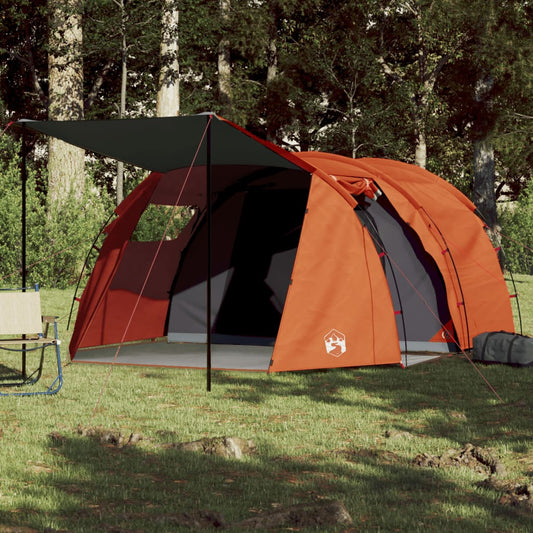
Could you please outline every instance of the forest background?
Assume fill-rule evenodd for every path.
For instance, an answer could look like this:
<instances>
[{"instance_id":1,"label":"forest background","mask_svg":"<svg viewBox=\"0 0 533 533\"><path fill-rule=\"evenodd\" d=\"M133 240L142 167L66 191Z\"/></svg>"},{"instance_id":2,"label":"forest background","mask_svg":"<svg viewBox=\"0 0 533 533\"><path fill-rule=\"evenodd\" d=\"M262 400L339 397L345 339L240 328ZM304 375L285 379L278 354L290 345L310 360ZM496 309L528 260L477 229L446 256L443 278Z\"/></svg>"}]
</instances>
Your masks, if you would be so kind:
<instances>
[{"instance_id":1,"label":"forest background","mask_svg":"<svg viewBox=\"0 0 533 533\"><path fill-rule=\"evenodd\" d=\"M506 266L516 272L533 274L533 187L531 177L533 158L533 1L521 0L127 0L0 0L0 113L3 133L0 139L0 285L17 285L21 267L21 132L9 125L21 118L45 120L92 119L187 115L210 110L289 150L320 150L355 157L385 157L417 164L447 179L476 203L494 238L506 251ZM52 287L68 287L76 282L89 247L117 203L146 175L140 170L93 156L54 139L29 136L27 166L28 279Z\"/></svg>"}]
</instances>

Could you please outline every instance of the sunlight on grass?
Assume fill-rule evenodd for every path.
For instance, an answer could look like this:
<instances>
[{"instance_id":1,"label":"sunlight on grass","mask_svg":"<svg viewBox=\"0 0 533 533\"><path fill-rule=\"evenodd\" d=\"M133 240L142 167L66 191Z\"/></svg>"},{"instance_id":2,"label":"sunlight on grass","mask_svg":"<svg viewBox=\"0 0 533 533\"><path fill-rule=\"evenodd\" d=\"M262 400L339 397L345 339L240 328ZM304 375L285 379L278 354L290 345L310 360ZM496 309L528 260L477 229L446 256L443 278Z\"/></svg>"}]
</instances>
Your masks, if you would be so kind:
<instances>
[{"instance_id":1,"label":"sunlight on grass","mask_svg":"<svg viewBox=\"0 0 533 533\"><path fill-rule=\"evenodd\" d=\"M521 274L513 274L514 284L509 277L505 277L511 294L518 293L518 303L513 297L513 311L516 329L520 332L520 320L522 323L523 334L533 336L533 314L531 311L533 300L533 287L532 276Z\"/></svg>"}]
</instances>

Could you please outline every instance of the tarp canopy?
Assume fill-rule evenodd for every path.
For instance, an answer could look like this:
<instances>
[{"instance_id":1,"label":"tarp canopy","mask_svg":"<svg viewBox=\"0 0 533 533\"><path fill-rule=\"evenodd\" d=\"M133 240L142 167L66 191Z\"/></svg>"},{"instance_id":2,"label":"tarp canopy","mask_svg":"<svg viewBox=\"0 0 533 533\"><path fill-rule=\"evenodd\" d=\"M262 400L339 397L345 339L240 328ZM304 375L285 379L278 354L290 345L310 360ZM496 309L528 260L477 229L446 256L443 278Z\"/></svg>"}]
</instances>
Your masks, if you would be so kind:
<instances>
[{"instance_id":1,"label":"tarp canopy","mask_svg":"<svg viewBox=\"0 0 533 533\"><path fill-rule=\"evenodd\" d=\"M272 144L263 143L240 128L213 114L207 113L192 116L82 121L37 121L25 119L18 121L17 124L62 140L68 143L105 156L152 171L165 172L179 168L186 168L192 165L207 165L209 155L211 165L241 165L270 166L297 169L299 165L293 163L291 155ZM210 139L217 141L210 143Z\"/></svg>"}]
</instances>

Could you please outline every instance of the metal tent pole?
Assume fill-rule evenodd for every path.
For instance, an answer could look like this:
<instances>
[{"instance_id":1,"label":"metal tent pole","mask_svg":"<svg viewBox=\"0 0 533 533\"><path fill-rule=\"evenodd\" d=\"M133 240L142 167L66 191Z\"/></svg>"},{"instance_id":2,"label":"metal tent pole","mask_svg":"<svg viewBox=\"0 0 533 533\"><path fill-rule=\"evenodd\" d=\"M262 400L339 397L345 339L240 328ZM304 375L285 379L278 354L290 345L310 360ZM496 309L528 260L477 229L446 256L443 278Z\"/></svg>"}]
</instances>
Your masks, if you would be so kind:
<instances>
[{"instance_id":1,"label":"metal tent pole","mask_svg":"<svg viewBox=\"0 0 533 533\"><path fill-rule=\"evenodd\" d=\"M21 172L22 202L21 235L22 248L21 252L22 256L21 272L22 278L22 288L26 287L26 227L26 190L27 176L26 159L27 155L26 136L26 128L23 123L22 128L21 157Z\"/></svg>"},{"instance_id":2,"label":"metal tent pole","mask_svg":"<svg viewBox=\"0 0 533 533\"><path fill-rule=\"evenodd\" d=\"M21 221L21 281L22 291L26 290L27 277L26 244L27 195L26 191L27 185L27 166L26 168L27 150L26 127L24 123L22 125L21 156L21 186L22 192ZM26 346L22 345L23 350L22 355L21 369L23 379L25 379L27 374L26 363L26 353L24 350Z\"/></svg>"},{"instance_id":3,"label":"metal tent pole","mask_svg":"<svg viewBox=\"0 0 533 533\"><path fill-rule=\"evenodd\" d=\"M211 116L208 116L207 137L206 148L207 152L206 156L206 186L207 208L207 296L206 294L207 302L207 315L206 319L207 329L207 362L206 366L207 392L211 391L211 368L212 364L211 349L211 295L212 247L212 224L211 201L212 180L211 169Z\"/></svg>"}]
</instances>

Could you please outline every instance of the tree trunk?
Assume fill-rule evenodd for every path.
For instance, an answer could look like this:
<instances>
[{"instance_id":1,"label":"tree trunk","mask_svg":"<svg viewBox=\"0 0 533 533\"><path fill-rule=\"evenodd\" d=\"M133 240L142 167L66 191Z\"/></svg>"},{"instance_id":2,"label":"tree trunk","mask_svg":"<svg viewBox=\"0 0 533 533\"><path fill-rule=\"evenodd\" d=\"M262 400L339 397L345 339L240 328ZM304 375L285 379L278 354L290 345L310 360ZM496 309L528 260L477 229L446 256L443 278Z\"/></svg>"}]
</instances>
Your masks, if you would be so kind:
<instances>
[{"instance_id":1,"label":"tree trunk","mask_svg":"<svg viewBox=\"0 0 533 533\"><path fill-rule=\"evenodd\" d=\"M485 138L474 141L474 165L473 200L488 226L492 229L497 229L498 221L496 205L495 184L495 171L494 152L492 144L489 139Z\"/></svg>"},{"instance_id":2,"label":"tree trunk","mask_svg":"<svg viewBox=\"0 0 533 533\"><path fill-rule=\"evenodd\" d=\"M83 71L82 48L82 0L49 0L50 15L49 58L49 100L48 119L53 120L78 120L83 118ZM60 209L71 193L78 199L82 197L85 185L84 150L51 137L49 141L49 152L48 165L49 179L48 202L51 210Z\"/></svg>"},{"instance_id":3,"label":"tree trunk","mask_svg":"<svg viewBox=\"0 0 533 533\"><path fill-rule=\"evenodd\" d=\"M473 126L474 140L474 165L473 200L481 214L494 236L499 231L497 213L495 187L495 167L494 152L490 136L493 125L492 110L493 102L492 91L494 87L494 79L490 74L478 80L475 89L476 112Z\"/></svg>"},{"instance_id":4,"label":"tree trunk","mask_svg":"<svg viewBox=\"0 0 533 533\"><path fill-rule=\"evenodd\" d=\"M276 143L277 139L277 132L276 121L274 121L274 111L272 108L272 87L278 75L278 53L276 40L276 36L270 36L268 44L268 61L266 81L266 136L268 141Z\"/></svg>"},{"instance_id":5,"label":"tree trunk","mask_svg":"<svg viewBox=\"0 0 533 533\"><path fill-rule=\"evenodd\" d=\"M487 137L474 141L474 169L473 200L478 210L488 227L487 232L495 249L499 249L501 245L501 237L500 233L501 229L498 222L495 187L495 167L494 152L491 140ZM505 267L504 258L500 250L497 255L503 270Z\"/></svg>"},{"instance_id":6,"label":"tree trunk","mask_svg":"<svg viewBox=\"0 0 533 533\"><path fill-rule=\"evenodd\" d=\"M415 164L422 168L426 169L427 159L427 145L425 129L425 124L423 124L423 121L415 121L416 144L415 149Z\"/></svg>"},{"instance_id":7,"label":"tree trunk","mask_svg":"<svg viewBox=\"0 0 533 533\"><path fill-rule=\"evenodd\" d=\"M231 118L232 112L232 100L231 77L231 57L229 43L229 39L225 38L226 32L224 27L230 16L230 0L219 0L220 11L223 28L222 37L219 43L218 50L218 75L219 101L221 108L221 114L227 118Z\"/></svg>"},{"instance_id":8,"label":"tree trunk","mask_svg":"<svg viewBox=\"0 0 533 533\"><path fill-rule=\"evenodd\" d=\"M121 86L120 99L119 118L124 118L126 110L127 78L127 52L126 29L126 15L124 3L124 0L120 0L120 3L117 2L121 12L121 35L122 39L121 52ZM117 168L116 191L116 204L118 205L124 200L124 165L122 161L117 161Z\"/></svg>"},{"instance_id":9,"label":"tree trunk","mask_svg":"<svg viewBox=\"0 0 533 533\"><path fill-rule=\"evenodd\" d=\"M180 87L179 46L179 10L176 0L165 0L163 7L162 18L162 29L160 53L161 57L161 70L159 80L159 89L157 94L156 113L158 117L171 116L177 116L180 112Z\"/></svg>"}]
</instances>

